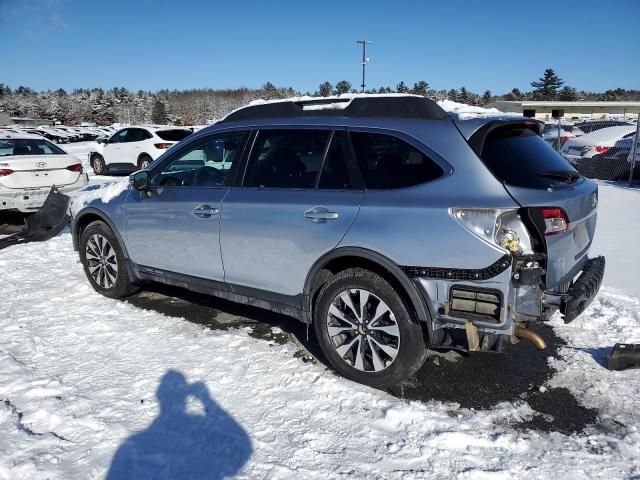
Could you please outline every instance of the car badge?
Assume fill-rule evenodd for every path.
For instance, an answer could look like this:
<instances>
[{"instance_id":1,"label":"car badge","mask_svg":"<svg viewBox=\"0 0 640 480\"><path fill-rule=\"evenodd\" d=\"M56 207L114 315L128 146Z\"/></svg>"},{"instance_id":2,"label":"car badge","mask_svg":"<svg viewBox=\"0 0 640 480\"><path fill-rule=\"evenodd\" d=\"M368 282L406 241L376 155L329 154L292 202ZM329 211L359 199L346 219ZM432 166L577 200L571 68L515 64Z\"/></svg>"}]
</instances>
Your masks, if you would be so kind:
<instances>
[{"instance_id":1,"label":"car badge","mask_svg":"<svg viewBox=\"0 0 640 480\"><path fill-rule=\"evenodd\" d=\"M36 167L41 168L45 168L47 166L46 162L37 162L36 165Z\"/></svg>"}]
</instances>

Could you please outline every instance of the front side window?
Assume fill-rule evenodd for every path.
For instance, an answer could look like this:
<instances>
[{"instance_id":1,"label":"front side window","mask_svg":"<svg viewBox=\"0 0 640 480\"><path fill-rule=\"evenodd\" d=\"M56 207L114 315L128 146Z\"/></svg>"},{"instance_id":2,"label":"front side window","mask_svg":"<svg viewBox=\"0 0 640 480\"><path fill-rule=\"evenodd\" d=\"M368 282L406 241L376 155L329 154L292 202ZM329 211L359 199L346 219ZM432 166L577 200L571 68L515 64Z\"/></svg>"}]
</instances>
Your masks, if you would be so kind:
<instances>
[{"instance_id":1,"label":"front side window","mask_svg":"<svg viewBox=\"0 0 640 480\"><path fill-rule=\"evenodd\" d=\"M354 152L367 189L392 189L410 187L434 180L442 176L444 172L440 166L421 152L400 138L391 135L365 132L351 132L351 136Z\"/></svg>"},{"instance_id":2,"label":"front side window","mask_svg":"<svg viewBox=\"0 0 640 480\"><path fill-rule=\"evenodd\" d=\"M261 130L255 141L245 178L245 186L249 187L270 188L291 188L314 189L330 135L330 131L318 130L302 130Z\"/></svg>"},{"instance_id":3,"label":"front side window","mask_svg":"<svg viewBox=\"0 0 640 480\"><path fill-rule=\"evenodd\" d=\"M187 149L178 152L153 169L151 176L151 186L183 186L206 187L218 187L225 186L230 184L232 174L235 170L242 154L242 150L247 132L233 132L209 137Z\"/></svg>"},{"instance_id":4,"label":"front side window","mask_svg":"<svg viewBox=\"0 0 640 480\"><path fill-rule=\"evenodd\" d=\"M122 143L126 142L127 137L128 133L128 129L124 129L114 134L109 141L109 143Z\"/></svg>"}]
</instances>

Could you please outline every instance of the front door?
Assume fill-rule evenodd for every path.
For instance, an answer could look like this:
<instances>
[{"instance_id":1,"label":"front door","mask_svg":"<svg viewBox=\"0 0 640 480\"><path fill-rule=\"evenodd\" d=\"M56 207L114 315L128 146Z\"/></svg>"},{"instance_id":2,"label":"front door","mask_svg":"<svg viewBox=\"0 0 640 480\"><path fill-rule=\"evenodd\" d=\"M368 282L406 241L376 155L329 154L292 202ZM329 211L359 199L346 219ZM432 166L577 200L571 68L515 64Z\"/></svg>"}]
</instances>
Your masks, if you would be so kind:
<instances>
[{"instance_id":1,"label":"front door","mask_svg":"<svg viewBox=\"0 0 640 480\"><path fill-rule=\"evenodd\" d=\"M126 148L126 144L128 132L128 129L123 129L118 131L109 138L107 143L103 146L103 157L106 163L106 164L121 163L121 159L124 152L123 148Z\"/></svg>"},{"instance_id":2,"label":"front door","mask_svg":"<svg viewBox=\"0 0 640 480\"><path fill-rule=\"evenodd\" d=\"M178 147L175 152L151 170L151 188L149 192L131 192L125 204L125 230L131 257L136 264L162 270L208 279L222 281L224 276L219 240L221 202L229 190L230 173L235 162L239 160L246 135L243 131L210 136L190 142L182 148ZM227 163L220 162L221 155L228 159Z\"/></svg>"},{"instance_id":3,"label":"front door","mask_svg":"<svg viewBox=\"0 0 640 480\"><path fill-rule=\"evenodd\" d=\"M284 130L263 130L258 133L249 161L242 188L232 188L223 201L221 225L221 246L225 268L225 281L229 284L293 296L302 292L307 274L317 259L337 246L356 217L363 194L362 190L354 188L354 180L347 167L348 152L342 133L333 133L328 130L288 129Z\"/></svg>"}]
</instances>

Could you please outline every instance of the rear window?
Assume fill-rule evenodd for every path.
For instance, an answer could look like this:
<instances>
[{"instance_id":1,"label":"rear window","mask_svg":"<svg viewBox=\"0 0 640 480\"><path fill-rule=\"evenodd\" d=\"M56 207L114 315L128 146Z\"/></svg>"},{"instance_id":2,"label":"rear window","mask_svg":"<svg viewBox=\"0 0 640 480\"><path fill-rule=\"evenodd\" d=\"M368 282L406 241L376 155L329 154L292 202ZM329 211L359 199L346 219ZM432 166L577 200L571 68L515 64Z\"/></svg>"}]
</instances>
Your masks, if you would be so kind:
<instances>
[{"instance_id":1,"label":"rear window","mask_svg":"<svg viewBox=\"0 0 640 480\"><path fill-rule=\"evenodd\" d=\"M5 156L30 155L37 155L66 154L63 150L44 139L0 139L0 157Z\"/></svg>"},{"instance_id":2,"label":"rear window","mask_svg":"<svg viewBox=\"0 0 640 480\"><path fill-rule=\"evenodd\" d=\"M508 127L497 129L489 134L483 146L480 158L498 180L510 185L522 187L543 189L560 187L577 182L582 176L563 158L559 155L540 137L530 129Z\"/></svg>"},{"instance_id":3,"label":"rear window","mask_svg":"<svg viewBox=\"0 0 640 480\"><path fill-rule=\"evenodd\" d=\"M171 130L162 130L156 131L156 135L163 140L168 141L178 142L182 140L188 136L193 132L187 129L173 129Z\"/></svg>"}]
</instances>

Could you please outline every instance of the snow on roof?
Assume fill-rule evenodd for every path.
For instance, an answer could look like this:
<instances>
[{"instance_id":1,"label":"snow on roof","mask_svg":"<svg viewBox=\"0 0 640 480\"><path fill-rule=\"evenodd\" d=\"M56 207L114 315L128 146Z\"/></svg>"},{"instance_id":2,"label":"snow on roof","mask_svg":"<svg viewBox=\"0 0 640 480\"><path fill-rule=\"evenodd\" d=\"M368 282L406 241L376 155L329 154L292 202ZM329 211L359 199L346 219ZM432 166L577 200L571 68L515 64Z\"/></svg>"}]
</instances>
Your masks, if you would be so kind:
<instances>
[{"instance_id":1,"label":"snow on roof","mask_svg":"<svg viewBox=\"0 0 640 480\"><path fill-rule=\"evenodd\" d=\"M45 140L42 136L37 135L28 133L18 133L11 131L7 131L0 128L0 139L32 139Z\"/></svg>"}]
</instances>

